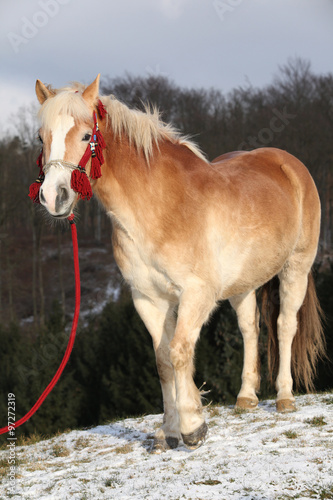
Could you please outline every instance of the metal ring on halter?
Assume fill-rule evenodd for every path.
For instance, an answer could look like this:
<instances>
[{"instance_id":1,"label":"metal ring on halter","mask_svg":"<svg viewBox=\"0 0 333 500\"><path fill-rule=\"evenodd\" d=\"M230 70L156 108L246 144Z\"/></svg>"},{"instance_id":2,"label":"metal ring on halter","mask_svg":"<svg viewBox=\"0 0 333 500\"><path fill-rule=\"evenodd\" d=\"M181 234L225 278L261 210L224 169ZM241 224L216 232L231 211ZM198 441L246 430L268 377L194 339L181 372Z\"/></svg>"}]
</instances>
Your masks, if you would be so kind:
<instances>
[{"instance_id":1,"label":"metal ring on halter","mask_svg":"<svg viewBox=\"0 0 333 500\"><path fill-rule=\"evenodd\" d=\"M75 170L79 168L79 165L67 161L61 160L51 160L43 166L43 171L45 175L51 166L55 166L63 168L68 168L71 170Z\"/></svg>"}]
</instances>

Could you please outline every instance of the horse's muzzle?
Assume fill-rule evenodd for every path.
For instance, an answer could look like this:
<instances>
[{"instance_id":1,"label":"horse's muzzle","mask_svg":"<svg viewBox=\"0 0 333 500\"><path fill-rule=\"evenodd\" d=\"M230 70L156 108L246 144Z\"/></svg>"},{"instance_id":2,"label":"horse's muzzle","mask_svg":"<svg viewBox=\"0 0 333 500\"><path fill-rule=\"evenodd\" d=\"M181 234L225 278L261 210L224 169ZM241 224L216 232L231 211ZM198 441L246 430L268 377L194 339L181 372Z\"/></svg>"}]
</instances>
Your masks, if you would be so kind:
<instances>
[{"instance_id":1,"label":"horse's muzzle","mask_svg":"<svg viewBox=\"0 0 333 500\"><path fill-rule=\"evenodd\" d=\"M59 185L52 189L48 189L47 192L43 189L43 186L41 186L39 196L40 202L47 210L52 216L57 217L66 217L70 212L70 206L69 202L70 194L67 186L63 185Z\"/></svg>"}]
</instances>

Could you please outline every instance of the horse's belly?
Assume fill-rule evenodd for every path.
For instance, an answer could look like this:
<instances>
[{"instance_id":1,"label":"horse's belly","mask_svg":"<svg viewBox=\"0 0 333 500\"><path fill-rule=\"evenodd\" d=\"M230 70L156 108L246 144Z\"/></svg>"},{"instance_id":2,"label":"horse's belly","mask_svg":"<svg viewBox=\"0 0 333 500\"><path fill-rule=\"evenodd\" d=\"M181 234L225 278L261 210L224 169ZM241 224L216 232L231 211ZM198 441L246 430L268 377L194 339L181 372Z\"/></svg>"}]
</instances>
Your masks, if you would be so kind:
<instances>
[{"instance_id":1,"label":"horse's belly","mask_svg":"<svg viewBox=\"0 0 333 500\"><path fill-rule=\"evenodd\" d=\"M293 247L291 244L287 247L281 246L270 249L268 244L264 247L258 247L253 251L248 253L244 252L240 252L236 257L230 258L230 262L225 257L220 261L221 291L221 299L227 299L233 296L240 295L260 287L280 272L286 262L292 251Z\"/></svg>"}]
</instances>

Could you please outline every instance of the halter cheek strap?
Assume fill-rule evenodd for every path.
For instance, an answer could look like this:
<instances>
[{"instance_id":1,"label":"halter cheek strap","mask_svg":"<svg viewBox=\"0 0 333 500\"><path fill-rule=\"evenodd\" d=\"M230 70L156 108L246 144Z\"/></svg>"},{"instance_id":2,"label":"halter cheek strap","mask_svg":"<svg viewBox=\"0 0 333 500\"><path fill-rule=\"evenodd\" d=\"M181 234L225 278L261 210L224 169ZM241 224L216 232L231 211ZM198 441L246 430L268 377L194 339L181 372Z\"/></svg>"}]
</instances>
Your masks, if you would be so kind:
<instances>
[{"instance_id":1,"label":"halter cheek strap","mask_svg":"<svg viewBox=\"0 0 333 500\"><path fill-rule=\"evenodd\" d=\"M78 165L76 164L62 160L52 160L43 166L42 159L43 152L42 150L37 160L37 164L39 168L39 175L35 182L30 187L29 192L29 196L34 203L39 203L39 191L46 174L51 166L56 166L72 170L71 179L71 188L78 193L80 198L89 200L92 196L92 190L85 168L88 161L91 157L91 164L90 179L97 179L102 176L101 167L104 163L103 149L106 147L104 139L99 129L95 110L93 114L94 124L91 140L87 147L85 152ZM106 111L101 101L99 100L97 109L102 120L105 117Z\"/></svg>"}]
</instances>

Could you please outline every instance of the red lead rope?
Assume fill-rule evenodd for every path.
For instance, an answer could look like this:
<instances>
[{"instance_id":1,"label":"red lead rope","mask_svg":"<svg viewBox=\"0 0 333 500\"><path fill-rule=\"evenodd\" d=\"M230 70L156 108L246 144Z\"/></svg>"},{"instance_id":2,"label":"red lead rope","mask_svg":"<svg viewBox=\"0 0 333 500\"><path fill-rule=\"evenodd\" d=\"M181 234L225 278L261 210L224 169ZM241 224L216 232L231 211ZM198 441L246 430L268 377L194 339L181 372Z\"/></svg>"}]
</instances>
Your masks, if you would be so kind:
<instances>
[{"instance_id":1,"label":"red lead rope","mask_svg":"<svg viewBox=\"0 0 333 500\"><path fill-rule=\"evenodd\" d=\"M35 404L27 414L19 420L9 426L16 428L20 426L31 418L31 417L39 408L48 395L52 390L58 381L67 363L73 348L79 316L80 304L80 281L79 262L78 251L77 232L73 214L67 218L71 225L72 240L73 246L74 267L75 275L75 309L69 341L62 361L57 371L52 380L43 392ZM8 425L0 429L0 435L10 431Z\"/></svg>"}]
</instances>

